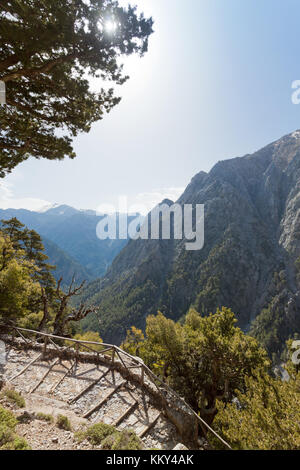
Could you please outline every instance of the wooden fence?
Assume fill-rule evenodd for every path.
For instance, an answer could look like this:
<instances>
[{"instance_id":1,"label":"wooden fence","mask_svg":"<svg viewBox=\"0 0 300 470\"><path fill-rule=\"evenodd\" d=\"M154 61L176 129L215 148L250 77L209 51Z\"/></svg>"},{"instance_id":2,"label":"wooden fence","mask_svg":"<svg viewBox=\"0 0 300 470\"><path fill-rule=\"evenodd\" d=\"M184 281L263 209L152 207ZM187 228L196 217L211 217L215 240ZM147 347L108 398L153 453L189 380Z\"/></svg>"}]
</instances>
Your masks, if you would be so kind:
<instances>
[{"instance_id":1,"label":"wooden fence","mask_svg":"<svg viewBox=\"0 0 300 470\"><path fill-rule=\"evenodd\" d=\"M42 347L42 353L46 355L48 348L55 349L60 353L75 350L75 357L80 358L80 352L82 349L95 356L95 362L103 361L112 368L116 367L119 362L130 374L134 371L138 372L140 385L145 386L151 384L162 399L168 402L174 400L181 406L191 415L195 417L204 432L213 434L226 448L232 450L229 444L216 432L187 404L185 400L181 397L159 377L154 374L143 362L140 358L130 355L118 346L104 343L89 341L85 341L69 338L57 336L50 334L6 324L0 324L0 338L2 332L10 335L13 343L17 336L21 338L24 345L29 348L38 345ZM28 364L31 365L41 357L41 354Z\"/></svg>"}]
</instances>

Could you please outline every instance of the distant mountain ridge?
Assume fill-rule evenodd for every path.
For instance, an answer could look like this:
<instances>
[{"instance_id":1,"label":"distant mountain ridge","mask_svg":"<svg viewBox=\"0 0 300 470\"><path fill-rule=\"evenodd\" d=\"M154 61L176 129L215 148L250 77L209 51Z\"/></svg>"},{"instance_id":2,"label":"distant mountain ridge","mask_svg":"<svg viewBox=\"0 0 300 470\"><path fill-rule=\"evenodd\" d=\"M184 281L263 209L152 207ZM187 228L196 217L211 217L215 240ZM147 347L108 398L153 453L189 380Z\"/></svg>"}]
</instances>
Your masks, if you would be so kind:
<instances>
[{"instance_id":1,"label":"distant mountain ridge","mask_svg":"<svg viewBox=\"0 0 300 470\"><path fill-rule=\"evenodd\" d=\"M73 276L76 284L80 284L84 281L88 282L93 280L93 276L78 262L57 246L56 244L44 237L42 240L45 248L45 252L49 258L51 264L57 267L53 273L57 280L63 277L63 282L62 287L69 286L72 281Z\"/></svg>"},{"instance_id":2,"label":"distant mountain ridge","mask_svg":"<svg viewBox=\"0 0 300 470\"><path fill-rule=\"evenodd\" d=\"M37 231L43 239L46 249L46 253L49 257L51 263L57 265L56 277L64 276L64 282L69 282L73 271L80 283L84 279L89 281L98 277L104 275L114 258L126 244L128 240L101 240L97 238L96 231L97 224L104 217L96 214L96 211L88 210L78 210L72 207L65 205L55 206L39 212L31 211L24 209L0 209L0 219L9 219L13 217L17 218L29 228Z\"/></svg>"},{"instance_id":3,"label":"distant mountain ridge","mask_svg":"<svg viewBox=\"0 0 300 470\"><path fill-rule=\"evenodd\" d=\"M189 252L185 250L186 240L131 240L115 259L104 278L93 282L88 286L82 298L98 305L102 316L102 327L100 332L105 341L120 342L126 334L126 329L133 325L144 328L146 316L159 310L177 321L193 306L204 315L223 306L230 307L237 315L240 327L247 331L251 330L274 354L280 353L286 339L300 330L300 279L297 261L300 255L300 131L295 131L251 155L218 162L209 173L201 172L196 175L177 202L181 204L205 204L205 246L201 251ZM85 327L100 329L91 319L86 319Z\"/></svg>"}]
</instances>

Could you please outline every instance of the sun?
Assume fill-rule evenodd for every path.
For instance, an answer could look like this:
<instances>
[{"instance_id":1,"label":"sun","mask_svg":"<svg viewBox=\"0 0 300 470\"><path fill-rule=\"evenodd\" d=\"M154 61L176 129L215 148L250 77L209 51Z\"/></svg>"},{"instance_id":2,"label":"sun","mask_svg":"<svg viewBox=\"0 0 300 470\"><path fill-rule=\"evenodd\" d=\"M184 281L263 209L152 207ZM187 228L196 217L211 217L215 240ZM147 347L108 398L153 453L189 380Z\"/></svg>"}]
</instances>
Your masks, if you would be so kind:
<instances>
[{"instance_id":1,"label":"sun","mask_svg":"<svg viewBox=\"0 0 300 470\"><path fill-rule=\"evenodd\" d=\"M115 22L111 20L107 20L105 23L104 28L105 26L105 31L108 33L112 33L116 31L117 26Z\"/></svg>"}]
</instances>

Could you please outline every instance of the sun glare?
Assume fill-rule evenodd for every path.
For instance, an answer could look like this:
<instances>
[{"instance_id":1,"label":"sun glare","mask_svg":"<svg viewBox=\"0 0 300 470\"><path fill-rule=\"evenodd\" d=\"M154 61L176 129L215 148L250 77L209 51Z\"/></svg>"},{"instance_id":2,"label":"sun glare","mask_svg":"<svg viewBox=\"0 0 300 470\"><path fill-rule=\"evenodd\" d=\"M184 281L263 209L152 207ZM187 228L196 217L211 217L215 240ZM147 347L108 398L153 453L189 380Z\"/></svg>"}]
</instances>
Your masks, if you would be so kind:
<instances>
[{"instance_id":1,"label":"sun glare","mask_svg":"<svg viewBox=\"0 0 300 470\"><path fill-rule=\"evenodd\" d=\"M111 33L115 32L115 31L117 27L116 23L115 22L111 20L107 20L105 23L105 30L107 33Z\"/></svg>"}]
</instances>

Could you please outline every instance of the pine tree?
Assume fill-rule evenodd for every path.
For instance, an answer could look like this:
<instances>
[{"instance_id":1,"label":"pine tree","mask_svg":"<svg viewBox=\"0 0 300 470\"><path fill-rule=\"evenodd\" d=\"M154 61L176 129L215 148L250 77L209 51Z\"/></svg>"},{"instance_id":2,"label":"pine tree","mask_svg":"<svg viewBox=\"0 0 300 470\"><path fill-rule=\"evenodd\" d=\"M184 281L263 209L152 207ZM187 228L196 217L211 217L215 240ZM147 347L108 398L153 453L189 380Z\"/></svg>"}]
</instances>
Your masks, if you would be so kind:
<instances>
[{"instance_id":1,"label":"pine tree","mask_svg":"<svg viewBox=\"0 0 300 470\"><path fill-rule=\"evenodd\" d=\"M39 303L40 291L40 286L33 276L36 269L35 265L27 259L22 249L15 250L12 242L7 235L0 231L0 321L16 321L21 322L34 311L38 313L39 308L32 308Z\"/></svg>"},{"instance_id":2,"label":"pine tree","mask_svg":"<svg viewBox=\"0 0 300 470\"><path fill-rule=\"evenodd\" d=\"M79 294L85 283L77 286L74 275L66 293L61 289L62 277L57 283L51 272L56 267L49 264L40 235L36 231L27 229L16 217L9 220L2 220L0 227L0 321L13 321L24 327L40 330L51 331L60 336L69 335L78 328L78 324L91 313L96 314L99 310L93 306L86 306L83 302L76 308L71 308L70 301L72 297Z\"/></svg>"},{"instance_id":3,"label":"pine tree","mask_svg":"<svg viewBox=\"0 0 300 470\"><path fill-rule=\"evenodd\" d=\"M121 8L116 0L19 0L0 1L0 80L6 84L7 106L0 106L0 177L11 171L15 166L30 157L53 159L74 158L75 154L72 147L72 138L80 132L88 132L93 122L103 119L104 112L108 112L121 100L114 95L113 89L106 90L102 89L97 93L91 92L87 76L97 77L122 85L128 77L123 74L120 57L134 53L144 54L147 50L149 36L152 32L152 19L145 19L143 15L138 16L135 7ZM115 30L109 33L105 26L107 21L115 23ZM57 134L57 129L62 129L65 135Z\"/></svg>"},{"instance_id":4,"label":"pine tree","mask_svg":"<svg viewBox=\"0 0 300 470\"><path fill-rule=\"evenodd\" d=\"M15 250L23 250L25 258L30 262L34 264L35 268L33 275L33 279L39 282L43 288L46 288L47 292L55 287L55 280L51 272L56 268L48 263L48 257L44 252L44 246L41 237L36 231L27 229L16 217L9 220L2 220L0 226L2 233L8 237L12 244Z\"/></svg>"},{"instance_id":5,"label":"pine tree","mask_svg":"<svg viewBox=\"0 0 300 470\"><path fill-rule=\"evenodd\" d=\"M214 423L215 430L221 433L225 440L230 443L233 449L242 450L300 450L300 373L288 365L289 379L284 381L281 377L272 377L259 371L252 377L245 377L245 391L236 391L236 397L234 401L226 405L218 403L219 412ZM215 446L220 444L216 441Z\"/></svg>"},{"instance_id":6,"label":"pine tree","mask_svg":"<svg viewBox=\"0 0 300 470\"><path fill-rule=\"evenodd\" d=\"M253 370L257 368L263 370L269 367L269 363L266 352L260 347L255 339L244 334L236 325L237 320L231 309L223 308L215 313L203 318L193 309L187 315L184 324L176 323L160 314L147 317L146 336L145 341L138 330L134 329L129 332L124 344L125 349L133 351L135 346L136 352L155 373L159 375L186 400L195 411L211 424L217 414L217 399L228 402L232 399L235 390L244 390L245 377L251 377Z\"/></svg>"}]
</instances>

